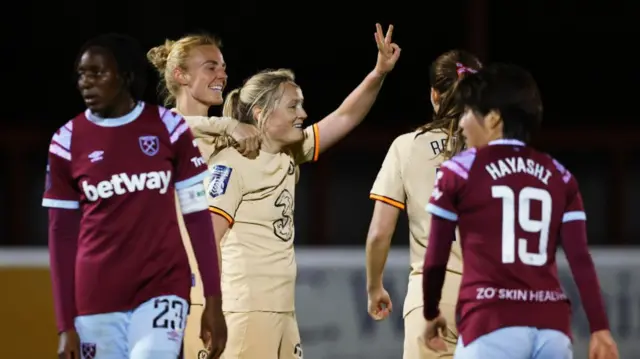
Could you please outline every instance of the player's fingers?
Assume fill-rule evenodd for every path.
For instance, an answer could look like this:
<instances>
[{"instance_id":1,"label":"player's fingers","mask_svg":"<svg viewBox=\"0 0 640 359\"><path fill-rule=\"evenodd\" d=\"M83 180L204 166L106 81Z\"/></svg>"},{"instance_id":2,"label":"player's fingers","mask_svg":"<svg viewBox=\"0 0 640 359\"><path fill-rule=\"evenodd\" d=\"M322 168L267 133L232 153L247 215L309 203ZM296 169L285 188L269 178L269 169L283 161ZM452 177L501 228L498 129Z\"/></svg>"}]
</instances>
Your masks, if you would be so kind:
<instances>
[{"instance_id":1,"label":"player's fingers","mask_svg":"<svg viewBox=\"0 0 640 359\"><path fill-rule=\"evenodd\" d=\"M383 33L382 26L378 23L376 23L376 31L375 35L378 45L383 45L384 34Z\"/></svg>"},{"instance_id":2,"label":"player's fingers","mask_svg":"<svg viewBox=\"0 0 640 359\"><path fill-rule=\"evenodd\" d=\"M396 44L394 42L391 46L393 50L392 59L396 59L399 58L401 52L401 48Z\"/></svg>"},{"instance_id":3,"label":"player's fingers","mask_svg":"<svg viewBox=\"0 0 640 359\"><path fill-rule=\"evenodd\" d=\"M382 311L382 318L384 319L389 316L390 312L391 312L389 308L384 308Z\"/></svg>"},{"instance_id":4,"label":"player's fingers","mask_svg":"<svg viewBox=\"0 0 640 359\"><path fill-rule=\"evenodd\" d=\"M375 307L370 308L369 313L373 320L379 321L385 319L387 315L386 309L381 307L379 303L376 303Z\"/></svg>"},{"instance_id":5,"label":"player's fingers","mask_svg":"<svg viewBox=\"0 0 640 359\"><path fill-rule=\"evenodd\" d=\"M371 318L375 320L380 320L381 318L381 317L378 310L376 309L372 309L370 308L368 312Z\"/></svg>"},{"instance_id":6,"label":"player's fingers","mask_svg":"<svg viewBox=\"0 0 640 359\"><path fill-rule=\"evenodd\" d=\"M220 345L222 344L218 342L215 347L210 353L212 353L212 358L215 359L219 359L222 354L224 350L224 346Z\"/></svg>"},{"instance_id":7,"label":"player's fingers","mask_svg":"<svg viewBox=\"0 0 640 359\"><path fill-rule=\"evenodd\" d=\"M428 340L427 345L429 348L437 352L445 351L447 350L446 345L442 338L438 337L435 337Z\"/></svg>"},{"instance_id":8,"label":"player's fingers","mask_svg":"<svg viewBox=\"0 0 640 359\"><path fill-rule=\"evenodd\" d=\"M211 335L209 331L204 329L202 330L201 331L200 338L202 341L205 348L210 348L211 346Z\"/></svg>"},{"instance_id":9,"label":"player's fingers","mask_svg":"<svg viewBox=\"0 0 640 359\"><path fill-rule=\"evenodd\" d=\"M393 25L389 25L385 38L385 45L387 45L391 44L392 36L394 28L394 26Z\"/></svg>"},{"instance_id":10,"label":"player's fingers","mask_svg":"<svg viewBox=\"0 0 640 359\"><path fill-rule=\"evenodd\" d=\"M234 146L239 153L245 153L246 149L246 147L244 141L238 143Z\"/></svg>"},{"instance_id":11,"label":"player's fingers","mask_svg":"<svg viewBox=\"0 0 640 359\"><path fill-rule=\"evenodd\" d=\"M248 146L252 152L255 151L257 151L259 147L259 143L258 139L254 137L249 142L249 146Z\"/></svg>"},{"instance_id":12,"label":"player's fingers","mask_svg":"<svg viewBox=\"0 0 640 359\"><path fill-rule=\"evenodd\" d=\"M224 352L224 351L226 347L226 340L221 340L219 344L220 350L219 356L221 357Z\"/></svg>"},{"instance_id":13,"label":"player's fingers","mask_svg":"<svg viewBox=\"0 0 640 359\"><path fill-rule=\"evenodd\" d=\"M243 150L242 151L238 151L244 156L247 157L249 157L253 150L252 150L250 146L245 146Z\"/></svg>"},{"instance_id":14,"label":"player's fingers","mask_svg":"<svg viewBox=\"0 0 640 359\"><path fill-rule=\"evenodd\" d=\"M393 305L392 301L388 298L385 304L387 309L388 309L389 312L392 312L393 310Z\"/></svg>"}]
</instances>

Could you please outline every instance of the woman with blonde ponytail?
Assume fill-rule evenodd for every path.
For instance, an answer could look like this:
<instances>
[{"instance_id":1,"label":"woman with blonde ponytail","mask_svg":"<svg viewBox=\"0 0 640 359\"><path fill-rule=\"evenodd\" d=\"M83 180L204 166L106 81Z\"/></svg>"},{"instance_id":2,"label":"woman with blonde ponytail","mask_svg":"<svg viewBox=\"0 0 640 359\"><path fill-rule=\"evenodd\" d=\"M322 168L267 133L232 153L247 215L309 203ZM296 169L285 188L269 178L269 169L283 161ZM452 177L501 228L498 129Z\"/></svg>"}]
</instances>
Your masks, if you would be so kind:
<instances>
[{"instance_id":1,"label":"woman with blonde ponytail","mask_svg":"<svg viewBox=\"0 0 640 359\"><path fill-rule=\"evenodd\" d=\"M462 271L461 250L458 241L453 245L440 308L451 326L443 337L447 343L446 351L440 353L428 350L421 339L426 323L422 311L422 264L426 249L431 216L424 210L433 189L428 185L434 183L439 164L462 150L463 141L459 139L458 120L464 109L457 101L456 95L459 79L480 69L481 64L475 56L461 50L454 50L443 54L434 61L430 69L431 99L434 110L433 120L415 131L401 135L392 143L371 190L370 198L376 201L367 238L366 255L368 301L368 312L373 319L382 320L391 312L393 305L388 293L383 287L382 276L390 245L400 211L406 210L409 219L411 272L403 310L405 328L404 359L425 359L452 357L456 345L457 333L455 326L454 313Z\"/></svg>"},{"instance_id":2,"label":"woman with blonde ponytail","mask_svg":"<svg viewBox=\"0 0 640 359\"><path fill-rule=\"evenodd\" d=\"M209 163L220 149L233 146L243 155L254 158L260 146L258 129L254 126L240 123L231 117L208 117L208 111L211 106L221 105L223 101L222 92L226 86L227 76L225 70L226 65L220 51L221 43L217 38L207 35L188 35L176 41L168 40L163 44L149 50L146 57L157 70L161 78L160 93L167 106L175 106L172 110L183 115L193 134L204 159ZM215 355L223 350L226 342L226 328L224 318L219 318L220 323L215 333L201 333L201 319L206 311L220 303L209 303L221 298L211 298L203 290L202 281L185 226L181 216L178 216L183 241L188 254L192 273L191 305L184 337L184 357L192 359Z\"/></svg>"},{"instance_id":3,"label":"woman with blonde ponytail","mask_svg":"<svg viewBox=\"0 0 640 359\"><path fill-rule=\"evenodd\" d=\"M242 124L232 118L208 117L209 107L221 105L223 101L222 93L227 82L226 67L221 51L221 41L210 35L199 34L185 36L176 41L168 40L163 44L149 50L147 54L148 59L158 72L161 80L159 88L166 106L175 106L173 110L183 115L197 140L204 158L208 161L218 149L231 145L236 146L241 153L249 157L255 157L260 146L258 130L253 126Z\"/></svg>"},{"instance_id":4,"label":"woman with blonde ponytail","mask_svg":"<svg viewBox=\"0 0 640 359\"><path fill-rule=\"evenodd\" d=\"M227 94L222 115L235 118L242 123L255 124L260 132L262 145L258 157L254 160L245 159L234 147L227 147L215 156L207 195L213 218L216 240L221 242L223 307L228 329L228 338L224 359L298 359L303 357L294 305L296 266L293 243L295 235L294 222L295 187L297 182L300 164L317 160L320 153L334 145L361 122L374 104L385 77L394 67L400 55L399 47L391 42L392 26L384 37L381 26L377 25L376 39L378 45L377 62L375 67L337 109L320 121L309 126L304 126L307 115L303 107L303 95L291 71L285 69L264 71L250 77L242 87Z\"/></svg>"}]
</instances>

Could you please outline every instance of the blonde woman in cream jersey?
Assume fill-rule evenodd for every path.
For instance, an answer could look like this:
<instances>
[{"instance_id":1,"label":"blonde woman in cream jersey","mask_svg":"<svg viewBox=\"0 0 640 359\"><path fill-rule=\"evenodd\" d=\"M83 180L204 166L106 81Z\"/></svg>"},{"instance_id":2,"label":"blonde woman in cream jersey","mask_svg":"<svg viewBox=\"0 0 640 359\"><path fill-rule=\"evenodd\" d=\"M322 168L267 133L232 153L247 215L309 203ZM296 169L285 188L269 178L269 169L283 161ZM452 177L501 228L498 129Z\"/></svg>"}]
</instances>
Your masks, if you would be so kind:
<instances>
[{"instance_id":1,"label":"blonde woman in cream jersey","mask_svg":"<svg viewBox=\"0 0 640 359\"><path fill-rule=\"evenodd\" d=\"M223 308L228 328L228 338L224 359L295 359L304 357L295 312L294 298L296 271L294 248L294 219L295 187L299 175L298 164L317 160L321 153L335 144L357 126L364 118L374 103L385 77L393 68L400 55L399 47L391 42L392 27L384 37L381 27L377 25L376 38L379 50L375 67L335 111L311 126L303 125L307 115L303 107L303 94L290 70L263 71L249 78L242 87L227 94L223 114L246 123L255 123L261 132L262 146L258 157L251 161L230 147L219 152L214 158L207 196L213 217L215 238L221 242Z\"/></svg>"},{"instance_id":2,"label":"blonde woman in cream jersey","mask_svg":"<svg viewBox=\"0 0 640 359\"><path fill-rule=\"evenodd\" d=\"M229 117L208 117L209 107L223 104L222 92L226 86L227 76L225 70L226 66L221 51L221 42L213 36L200 34L186 36L176 41L166 40L164 44L151 49L147 54L148 59L158 71L162 80L162 92L167 106L175 105L174 111L182 114L191 129L203 158L209 163L213 160L213 156L221 149L232 146L245 156L255 157L259 148L260 140L259 132L254 125L241 123ZM199 271L182 217L178 216L181 232L192 270L191 306L184 338L184 357L191 359L203 359L209 354L200 337L200 319L205 308L205 296ZM226 340L226 332L213 339Z\"/></svg>"},{"instance_id":3,"label":"blonde woman in cream jersey","mask_svg":"<svg viewBox=\"0 0 640 359\"><path fill-rule=\"evenodd\" d=\"M371 190L370 198L376 201L367 239L366 252L368 311L372 318L379 320L386 318L393 308L392 301L383 285L382 275L399 213L406 210L409 220L411 269L403 316L405 325L404 359L421 359L452 358L456 344L455 311L462 270L461 246L456 242L452 248L440 307L450 326L444 336L448 350L438 353L427 348L421 338L426 324L422 309L422 270L429 232L430 216L424 209L431 195L440 163L461 150L463 141L458 138L458 119L463 110L454 100L458 81L468 73L477 71L481 65L477 58L463 51L453 50L442 55L435 60L430 69L431 99L434 109L433 121L413 132L400 135L391 145Z\"/></svg>"}]
</instances>

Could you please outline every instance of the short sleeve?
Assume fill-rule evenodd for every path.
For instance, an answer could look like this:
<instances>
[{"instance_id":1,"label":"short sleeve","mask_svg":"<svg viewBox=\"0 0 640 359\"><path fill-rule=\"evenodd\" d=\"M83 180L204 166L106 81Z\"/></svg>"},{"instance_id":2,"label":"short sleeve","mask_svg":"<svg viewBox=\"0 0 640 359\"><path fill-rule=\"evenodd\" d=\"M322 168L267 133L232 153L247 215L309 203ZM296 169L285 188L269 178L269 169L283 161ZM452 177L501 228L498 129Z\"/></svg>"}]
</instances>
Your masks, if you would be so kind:
<instances>
[{"instance_id":1,"label":"short sleeve","mask_svg":"<svg viewBox=\"0 0 640 359\"><path fill-rule=\"evenodd\" d=\"M226 163L219 163L212 166L210 172L207 182L207 198L210 212L220 215L229 221L233 225L236 212L242 199L243 191L243 183L239 169L231 166Z\"/></svg>"},{"instance_id":2,"label":"short sleeve","mask_svg":"<svg viewBox=\"0 0 640 359\"><path fill-rule=\"evenodd\" d=\"M581 194L579 190L579 186L577 181L568 171L564 174L564 178L570 177L567 181L567 202L562 221L564 223L568 222L581 220L582 221L586 221L586 215Z\"/></svg>"},{"instance_id":3,"label":"short sleeve","mask_svg":"<svg viewBox=\"0 0 640 359\"><path fill-rule=\"evenodd\" d=\"M175 188L178 190L189 187L202 182L207 174L206 163L202 157L192 134L185 120L181 116L174 131L170 135L171 140L174 152Z\"/></svg>"},{"instance_id":4,"label":"short sleeve","mask_svg":"<svg viewBox=\"0 0 640 359\"><path fill-rule=\"evenodd\" d=\"M218 117L190 116L184 116L185 120L189 126L193 136L194 136L199 149L206 162L210 161L217 153L225 148L234 146L234 142L232 138L229 134L232 130L240 122L228 117Z\"/></svg>"},{"instance_id":5,"label":"short sleeve","mask_svg":"<svg viewBox=\"0 0 640 359\"><path fill-rule=\"evenodd\" d=\"M431 214L454 222L458 220L458 212L456 207L459 190L462 186L464 179L459 176L458 174L447 167L447 161L441 166L436 175L436 178L434 186L429 202L426 207L427 212Z\"/></svg>"},{"instance_id":6,"label":"short sleeve","mask_svg":"<svg viewBox=\"0 0 640 359\"><path fill-rule=\"evenodd\" d=\"M399 151L397 138L390 147L379 171L369 195L371 199L383 202L403 210L405 209L406 194L404 188L402 173L402 164Z\"/></svg>"},{"instance_id":7,"label":"short sleeve","mask_svg":"<svg viewBox=\"0 0 640 359\"><path fill-rule=\"evenodd\" d=\"M307 162L313 161L313 162L317 161L319 154L319 131L317 123L307 127L304 131L304 139L301 143L297 144L292 147L292 155L294 159L296 165L298 165Z\"/></svg>"},{"instance_id":8,"label":"short sleeve","mask_svg":"<svg viewBox=\"0 0 640 359\"><path fill-rule=\"evenodd\" d=\"M72 209L79 209L80 193L73 178L72 171L71 142L72 132L70 122L57 131L54 135L49 146L48 161L45 185L45 191L43 197L42 206L51 208Z\"/></svg>"},{"instance_id":9,"label":"short sleeve","mask_svg":"<svg viewBox=\"0 0 640 359\"><path fill-rule=\"evenodd\" d=\"M183 116L189 126L195 138L230 135L232 129L233 129L240 123L236 120L228 117L216 117L194 116Z\"/></svg>"}]
</instances>

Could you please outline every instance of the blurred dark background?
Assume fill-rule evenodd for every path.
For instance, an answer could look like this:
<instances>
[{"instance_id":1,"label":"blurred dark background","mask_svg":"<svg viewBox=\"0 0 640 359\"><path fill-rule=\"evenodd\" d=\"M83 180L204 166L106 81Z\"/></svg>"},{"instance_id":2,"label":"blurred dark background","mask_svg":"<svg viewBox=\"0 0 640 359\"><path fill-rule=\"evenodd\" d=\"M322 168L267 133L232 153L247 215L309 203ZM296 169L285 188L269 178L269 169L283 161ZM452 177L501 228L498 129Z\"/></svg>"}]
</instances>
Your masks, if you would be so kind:
<instances>
[{"instance_id":1,"label":"blurred dark background","mask_svg":"<svg viewBox=\"0 0 640 359\"><path fill-rule=\"evenodd\" d=\"M429 121L432 113L429 97L428 67L440 53L458 47L474 52L485 62L513 62L529 68L539 82L545 105L545 124L536 144L570 168L581 184L589 219L590 243L600 245L636 245L640 236L640 212L635 204L640 202L640 126L638 122L638 65L633 51L638 37L639 13L634 1L601 1L590 4L574 1L491 1L485 0L424 2L302 1L173 2L155 1L24 1L14 2L1 23L3 38L3 80L7 91L1 117L0 160L5 164L0 176L0 246L34 246L46 244L46 211L40 207L48 142L53 131L84 109L72 79L74 59L81 43L102 32L125 32L137 38L146 49L188 33L204 31L220 35L224 41L223 53L228 66L228 90L241 84L242 80L261 69L284 67L293 69L305 93L309 121L314 123L333 110L375 65L376 49L373 39L374 23L395 24L395 41L404 49L399 63L387 79L378 101L365 122L348 138L321 157L318 163L304 166L297 194L297 243L305 245L363 245L373 205L367 195L388 147L396 136ZM409 241L405 222L399 224L394 245L406 245ZM155 73L147 91L147 100L157 103Z\"/></svg>"}]
</instances>

